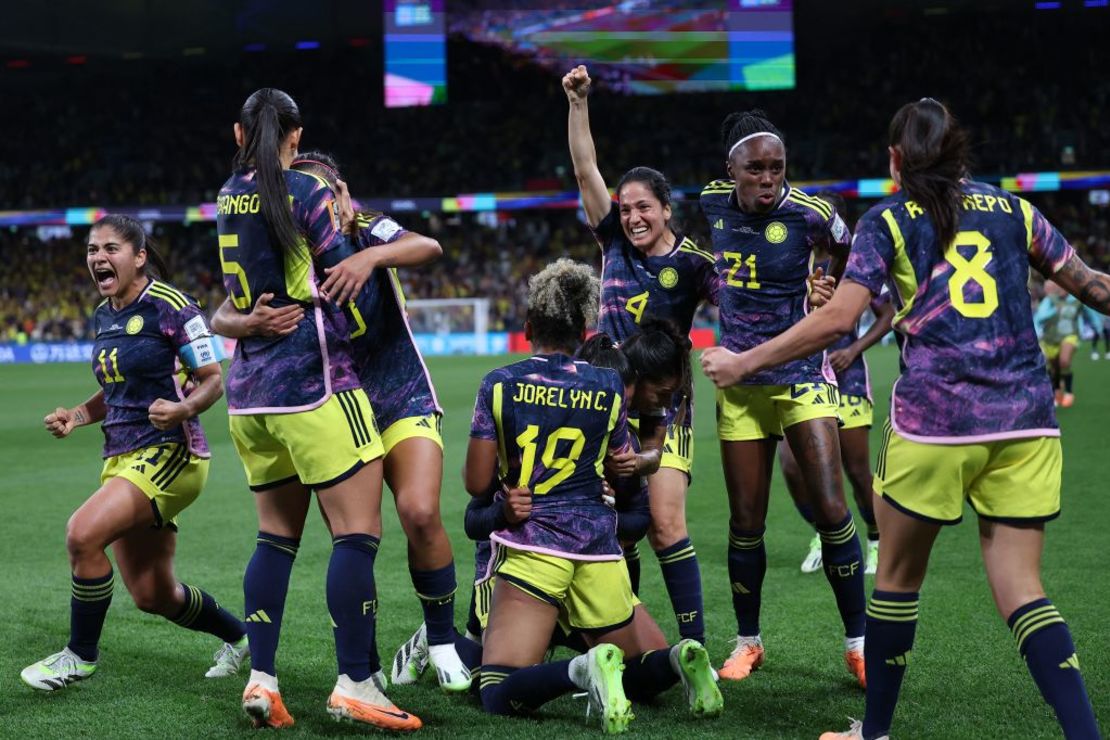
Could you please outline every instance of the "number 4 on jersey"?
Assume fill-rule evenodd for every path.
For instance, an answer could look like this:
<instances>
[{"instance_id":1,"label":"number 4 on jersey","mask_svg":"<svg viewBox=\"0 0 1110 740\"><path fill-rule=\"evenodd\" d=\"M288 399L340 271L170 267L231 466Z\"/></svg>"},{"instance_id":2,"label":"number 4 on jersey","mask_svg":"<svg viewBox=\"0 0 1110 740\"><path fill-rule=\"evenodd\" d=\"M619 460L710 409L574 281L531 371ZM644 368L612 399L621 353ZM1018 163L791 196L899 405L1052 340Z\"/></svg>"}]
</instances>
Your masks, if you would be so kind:
<instances>
[{"instance_id":1,"label":"number 4 on jersey","mask_svg":"<svg viewBox=\"0 0 1110 740\"><path fill-rule=\"evenodd\" d=\"M649 295L649 291L645 291L637 295L630 297L626 302L625 307L628 312L633 315L636 324L640 324L648 301Z\"/></svg>"}]
</instances>

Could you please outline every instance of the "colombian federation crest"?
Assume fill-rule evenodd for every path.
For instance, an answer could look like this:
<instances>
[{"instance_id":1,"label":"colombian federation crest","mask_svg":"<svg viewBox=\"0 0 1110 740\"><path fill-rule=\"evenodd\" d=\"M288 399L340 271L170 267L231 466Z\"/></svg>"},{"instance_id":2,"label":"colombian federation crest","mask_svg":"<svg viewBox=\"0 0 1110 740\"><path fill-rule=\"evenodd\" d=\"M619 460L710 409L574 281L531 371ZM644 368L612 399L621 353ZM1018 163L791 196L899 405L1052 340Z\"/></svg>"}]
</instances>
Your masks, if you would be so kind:
<instances>
[{"instance_id":1,"label":"colombian federation crest","mask_svg":"<svg viewBox=\"0 0 1110 740\"><path fill-rule=\"evenodd\" d=\"M125 332L129 335L133 335L137 334L142 330L144 323L143 316L135 315L130 318L125 326Z\"/></svg>"},{"instance_id":2,"label":"colombian federation crest","mask_svg":"<svg viewBox=\"0 0 1110 740\"><path fill-rule=\"evenodd\" d=\"M679 281L679 276L678 271L674 268L669 266L662 269L658 277L659 283L665 288L670 289L675 287Z\"/></svg>"},{"instance_id":3,"label":"colombian federation crest","mask_svg":"<svg viewBox=\"0 0 1110 740\"><path fill-rule=\"evenodd\" d=\"M788 233L787 227L783 223L778 221L774 221L767 225L764 234L767 241L773 244L780 244L786 240Z\"/></svg>"}]
</instances>

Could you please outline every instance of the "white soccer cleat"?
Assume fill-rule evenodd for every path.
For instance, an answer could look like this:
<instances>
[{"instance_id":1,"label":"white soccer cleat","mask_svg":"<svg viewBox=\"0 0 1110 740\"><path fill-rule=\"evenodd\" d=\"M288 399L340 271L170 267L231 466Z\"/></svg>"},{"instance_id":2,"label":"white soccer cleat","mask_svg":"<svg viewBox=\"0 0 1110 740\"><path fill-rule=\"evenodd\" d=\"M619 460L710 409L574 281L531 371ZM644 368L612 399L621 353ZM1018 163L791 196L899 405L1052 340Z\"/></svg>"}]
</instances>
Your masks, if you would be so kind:
<instances>
[{"instance_id":1,"label":"white soccer cleat","mask_svg":"<svg viewBox=\"0 0 1110 740\"><path fill-rule=\"evenodd\" d=\"M380 692L384 693L388 687L388 680L383 670L379 670L371 675L370 679L374 685Z\"/></svg>"},{"instance_id":2,"label":"white soccer cleat","mask_svg":"<svg viewBox=\"0 0 1110 740\"><path fill-rule=\"evenodd\" d=\"M376 686L372 678L356 682L344 674L339 676L334 689L327 703L327 711L335 720L366 724L383 729L395 731L413 731L422 728L422 721L417 717L396 707Z\"/></svg>"},{"instance_id":3,"label":"white soccer cleat","mask_svg":"<svg viewBox=\"0 0 1110 740\"><path fill-rule=\"evenodd\" d=\"M600 717L604 734L618 734L627 732L630 723L634 717L631 710L631 704L625 696L622 678L624 654L616 645L602 643L572 660L569 667L569 675L574 684L587 692L589 701L589 712Z\"/></svg>"},{"instance_id":4,"label":"white soccer cleat","mask_svg":"<svg viewBox=\"0 0 1110 740\"><path fill-rule=\"evenodd\" d=\"M879 554L879 540L868 540L864 574L867 575L872 575L876 574Z\"/></svg>"},{"instance_id":5,"label":"white soccer cleat","mask_svg":"<svg viewBox=\"0 0 1110 740\"><path fill-rule=\"evenodd\" d=\"M205 675L208 678L220 678L234 675L250 654L248 639L245 635L235 643L225 643L214 655L214 665L209 668Z\"/></svg>"},{"instance_id":6,"label":"white soccer cleat","mask_svg":"<svg viewBox=\"0 0 1110 740\"><path fill-rule=\"evenodd\" d=\"M405 685L415 683L427 668L429 661L429 651L425 624L421 623L417 631L396 652L392 662L390 681L393 685Z\"/></svg>"},{"instance_id":7,"label":"white soccer cleat","mask_svg":"<svg viewBox=\"0 0 1110 740\"><path fill-rule=\"evenodd\" d=\"M54 691L62 689L70 684L89 678L97 669L97 661L85 661L67 647L61 651L24 668L20 675L24 683L35 689L43 691Z\"/></svg>"},{"instance_id":8,"label":"white soccer cleat","mask_svg":"<svg viewBox=\"0 0 1110 740\"><path fill-rule=\"evenodd\" d=\"M1100 358L1099 354L1096 349L1096 351L1092 351L1091 356L1092 361L1096 361ZM1110 355L1110 353L1107 354Z\"/></svg>"},{"instance_id":9,"label":"white soccer cleat","mask_svg":"<svg viewBox=\"0 0 1110 740\"><path fill-rule=\"evenodd\" d=\"M806 573L812 573L821 570L823 562L821 541L819 535L815 534L810 542L809 551L801 565L801 572Z\"/></svg>"},{"instance_id":10,"label":"white soccer cleat","mask_svg":"<svg viewBox=\"0 0 1110 740\"><path fill-rule=\"evenodd\" d=\"M428 647L428 656L430 664L435 668L438 682L442 690L453 693L469 691L473 679L470 671L462 661L452 643L438 645L432 645Z\"/></svg>"}]
</instances>

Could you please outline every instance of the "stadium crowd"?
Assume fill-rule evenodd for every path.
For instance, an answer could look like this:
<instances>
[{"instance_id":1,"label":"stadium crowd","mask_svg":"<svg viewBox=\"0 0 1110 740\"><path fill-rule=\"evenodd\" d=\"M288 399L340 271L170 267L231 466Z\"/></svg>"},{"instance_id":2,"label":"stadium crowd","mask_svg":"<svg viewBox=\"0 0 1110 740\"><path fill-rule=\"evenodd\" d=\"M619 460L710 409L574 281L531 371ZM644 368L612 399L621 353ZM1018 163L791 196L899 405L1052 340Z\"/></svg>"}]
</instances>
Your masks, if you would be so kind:
<instances>
[{"instance_id":1,"label":"stadium crowd","mask_svg":"<svg viewBox=\"0 0 1110 740\"><path fill-rule=\"evenodd\" d=\"M517 211L498 218L496 225L481 222L474 214L398 217L401 222L413 229L433 236L445 247L442 259L428 267L399 272L409 299L488 297L491 301L490 331L513 331L522 329L528 277L557 257L564 256L599 265L600 252L590 233L574 211ZM91 339L89 319L96 304L88 289L89 277L83 261L83 229L75 229L71 238L41 239L33 228L0 233L0 251L9 256L0 263L0 341ZM194 296L211 316L224 298L213 226L207 223L191 226L157 225L154 230L172 271L170 281ZM1068 237L1086 261L1101 270L1110 269L1110 207L1090 205L1086 192L1032 195L1031 199ZM708 243L707 229L694 204L681 203L677 214L679 226L700 244ZM848 201L853 217L858 217L872 201ZM432 330L436 328L416 317L415 330ZM699 314L698 325L709 324L711 313ZM1034 299L1042 297L1034 287Z\"/></svg>"}]
</instances>

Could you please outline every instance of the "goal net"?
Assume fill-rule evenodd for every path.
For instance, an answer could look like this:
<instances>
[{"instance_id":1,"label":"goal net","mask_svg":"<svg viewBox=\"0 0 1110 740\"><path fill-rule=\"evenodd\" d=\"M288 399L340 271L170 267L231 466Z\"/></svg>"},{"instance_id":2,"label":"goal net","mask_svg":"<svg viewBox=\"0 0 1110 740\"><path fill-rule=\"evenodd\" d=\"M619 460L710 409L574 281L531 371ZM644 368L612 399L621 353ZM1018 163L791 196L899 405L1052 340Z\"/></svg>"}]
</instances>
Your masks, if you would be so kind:
<instances>
[{"instance_id":1,"label":"goal net","mask_svg":"<svg viewBox=\"0 0 1110 740\"><path fill-rule=\"evenodd\" d=\"M405 303L412 332L422 353L430 355L459 354L495 354L507 351L507 337L502 333L489 332L490 298L427 299L411 300Z\"/></svg>"}]
</instances>

